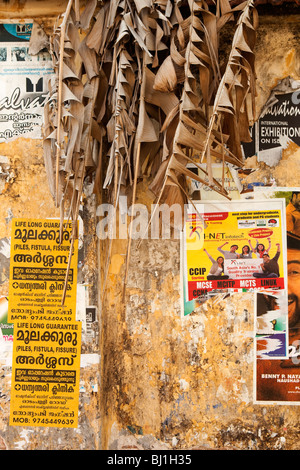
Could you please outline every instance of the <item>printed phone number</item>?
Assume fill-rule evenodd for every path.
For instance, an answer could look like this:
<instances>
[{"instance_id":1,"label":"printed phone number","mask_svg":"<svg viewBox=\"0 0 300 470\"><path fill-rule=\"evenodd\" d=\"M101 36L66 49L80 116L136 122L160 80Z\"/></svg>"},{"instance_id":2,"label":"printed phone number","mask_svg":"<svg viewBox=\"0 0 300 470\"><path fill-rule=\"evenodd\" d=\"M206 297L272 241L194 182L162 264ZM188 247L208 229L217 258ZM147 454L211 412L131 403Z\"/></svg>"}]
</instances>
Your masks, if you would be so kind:
<instances>
[{"instance_id":1,"label":"printed phone number","mask_svg":"<svg viewBox=\"0 0 300 470\"><path fill-rule=\"evenodd\" d=\"M73 419L68 419L38 418L15 418L14 416L13 420L13 424L25 424L29 425L33 424L37 425L41 424L50 425L64 425L66 426L75 424Z\"/></svg>"}]
</instances>

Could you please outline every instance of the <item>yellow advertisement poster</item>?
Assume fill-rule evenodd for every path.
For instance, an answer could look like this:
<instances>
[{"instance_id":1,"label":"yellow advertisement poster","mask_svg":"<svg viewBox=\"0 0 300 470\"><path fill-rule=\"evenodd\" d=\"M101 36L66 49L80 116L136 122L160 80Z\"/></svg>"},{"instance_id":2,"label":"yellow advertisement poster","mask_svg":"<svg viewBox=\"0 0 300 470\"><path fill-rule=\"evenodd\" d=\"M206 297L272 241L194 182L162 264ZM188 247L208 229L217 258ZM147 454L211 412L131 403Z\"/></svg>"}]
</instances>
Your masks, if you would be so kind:
<instances>
[{"instance_id":1,"label":"yellow advertisement poster","mask_svg":"<svg viewBox=\"0 0 300 470\"><path fill-rule=\"evenodd\" d=\"M13 322L17 320L36 319L53 320L57 321L62 319L69 320L75 320L76 304L77 272L78 241L75 240L69 272L65 301L62 308L62 299L69 258L71 242L72 223L65 223L61 234L60 231L60 221L56 219L12 219L12 225L10 271L9 286L9 302L8 321Z\"/></svg>"},{"instance_id":2,"label":"yellow advertisement poster","mask_svg":"<svg viewBox=\"0 0 300 470\"><path fill-rule=\"evenodd\" d=\"M76 428L78 424L78 414L80 367L81 335L81 321L69 322L16 321L14 325L13 358L10 416L10 425L19 426L64 427Z\"/></svg>"},{"instance_id":3,"label":"yellow advertisement poster","mask_svg":"<svg viewBox=\"0 0 300 470\"><path fill-rule=\"evenodd\" d=\"M228 291L240 291L281 290L286 288L286 249L284 200L278 199L274 201L250 201L233 201L229 203L207 203L196 205L198 212L194 209L189 210L185 226L184 248L184 269L185 289L188 301Z\"/></svg>"}]
</instances>

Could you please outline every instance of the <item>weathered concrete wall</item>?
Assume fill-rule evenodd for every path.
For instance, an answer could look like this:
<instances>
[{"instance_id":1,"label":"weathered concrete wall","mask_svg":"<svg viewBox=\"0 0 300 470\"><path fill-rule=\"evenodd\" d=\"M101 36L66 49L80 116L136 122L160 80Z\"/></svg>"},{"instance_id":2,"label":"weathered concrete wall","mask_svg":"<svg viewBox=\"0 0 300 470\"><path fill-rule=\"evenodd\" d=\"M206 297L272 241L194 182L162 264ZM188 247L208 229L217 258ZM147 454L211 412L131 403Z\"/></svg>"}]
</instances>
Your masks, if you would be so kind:
<instances>
[{"instance_id":1,"label":"weathered concrete wall","mask_svg":"<svg viewBox=\"0 0 300 470\"><path fill-rule=\"evenodd\" d=\"M50 449L99 449L99 432L100 428L99 411L99 342L98 321L94 321L91 333L83 329L80 380L79 429L33 428L8 426L10 399L10 392L12 364L12 342L0 342L0 449L19 450ZM41 140L23 139L18 139L12 142L0 144L0 155L2 171L0 175L1 192L0 197L0 223L1 259L0 296L8 296L9 268L9 246L11 230L11 221L13 217L26 218L48 218L59 217L59 210L55 208L52 198L49 192L44 166ZM97 244L95 222L95 204L91 196L84 206L81 213L84 224L83 263L79 269L78 280L78 306L77 317L85 323L85 307L89 305L97 305ZM87 186L86 193L90 192Z\"/></svg>"},{"instance_id":2,"label":"weathered concrete wall","mask_svg":"<svg viewBox=\"0 0 300 470\"><path fill-rule=\"evenodd\" d=\"M122 294L125 265L126 241L115 241L102 318L102 379L101 402L103 446L110 449L264 449L299 449L298 425L300 409L296 406L262 406L253 404L253 386L254 344L253 323L254 307L252 294L235 294L223 300L220 296L206 303L190 316L182 318L180 311L180 250L178 241L146 240L139 246L134 241L125 301L123 305ZM299 80L299 15L278 16L262 16L258 33L256 68L258 79L257 113L278 81L288 76ZM292 168L283 160L277 173L283 186L299 186L299 150L294 148L289 155L296 164ZM147 180L138 186L138 202L151 204L151 199L146 197ZM269 178L274 169L266 169ZM252 177L258 182L259 174Z\"/></svg>"},{"instance_id":3,"label":"weathered concrete wall","mask_svg":"<svg viewBox=\"0 0 300 470\"><path fill-rule=\"evenodd\" d=\"M51 3L51 8L48 7L50 6L49 2L42 0L9 0L7 1L1 1L0 8L0 17L7 19L25 19L35 18L40 21L45 17L50 18L55 18L64 12L68 3L68 0L56 0Z\"/></svg>"},{"instance_id":4,"label":"weathered concrete wall","mask_svg":"<svg viewBox=\"0 0 300 470\"><path fill-rule=\"evenodd\" d=\"M86 450L100 449L99 390L99 364L98 273L96 223L95 213L96 205L91 186L87 183L85 190L85 198L82 205L80 225L83 229L80 245L78 276L77 307L76 317L83 324L80 378L79 407L79 425L77 429L9 426L10 394L12 366L12 341L0 341L0 450L7 450L57 450L81 449ZM0 296L7 296L9 285L9 256L11 229L11 221L13 217L26 218L54 218L60 216L59 210L55 206L49 189L44 166L42 140L19 138L7 143L0 143ZM0 6L0 18L10 19L35 19L44 26L48 34L52 31L53 23L57 15L64 12L67 2L13 1ZM97 318L87 329L86 318L86 306L97 306Z\"/></svg>"},{"instance_id":5,"label":"weathered concrete wall","mask_svg":"<svg viewBox=\"0 0 300 470\"><path fill-rule=\"evenodd\" d=\"M230 448L235 449L300 449L298 433L299 411L298 406L253 406L253 326L254 306L251 294L236 294L224 300L219 296L205 304L190 316L182 318L180 308L181 298L179 241L145 240L139 248L134 241L125 299L123 302L123 286L127 240L115 240L112 247L112 258L107 281L107 289L101 314L98 318L101 324L101 343L99 348L98 323L93 324L93 335L83 333L79 425L77 430L64 429L12 427L8 425L11 373L11 351L8 345L0 350L0 449L186 449ZM7 295L9 259L7 245L10 235L11 217L54 217L59 215L53 204L48 188L43 163L41 141L20 139L8 144L0 144L0 165L3 171L0 175L0 295ZM288 74L299 80L299 16L285 17L284 22L275 16L261 18L257 44L258 108L263 104L271 88ZM82 214L84 230L83 263L80 272L80 304L78 315L84 322L86 305L98 305L101 288L98 273L98 255L101 259L103 276L107 242L99 243L96 236L96 200L87 184ZM2 17L31 17L37 15L42 2L12 3L15 9L8 12L8 5L0 9ZM146 191L146 181L138 186L138 202L150 204L152 200ZM297 186L299 179L293 166L293 175L287 170L284 185ZM99 358L101 358L101 370L99 374Z\"/></svg>"},{"instance_id":6,"label":"weathered concrete wall","mask_svg":"<svg viewBox=\"0 0 300 470\"><path fill-rule=\"evenodd\" d=\"M224 300L219 295L206 303L191 315L182 319L180 308L180 250L178 241L144 240L138 250L134 241L125 301L122 306L124 265L119 258L126 250L126 243L117 242L114 248L107 292L106 307L103 312L102 365L102 382L101 399L103 446L112 450L129 449L206 449L218 448L243 449L286 449L299 448L298 430L299 408L295 406L282 406L278 407L253 405L253 321L254 307L252 294L235 294Z\"/></svg>"}]
</instances>

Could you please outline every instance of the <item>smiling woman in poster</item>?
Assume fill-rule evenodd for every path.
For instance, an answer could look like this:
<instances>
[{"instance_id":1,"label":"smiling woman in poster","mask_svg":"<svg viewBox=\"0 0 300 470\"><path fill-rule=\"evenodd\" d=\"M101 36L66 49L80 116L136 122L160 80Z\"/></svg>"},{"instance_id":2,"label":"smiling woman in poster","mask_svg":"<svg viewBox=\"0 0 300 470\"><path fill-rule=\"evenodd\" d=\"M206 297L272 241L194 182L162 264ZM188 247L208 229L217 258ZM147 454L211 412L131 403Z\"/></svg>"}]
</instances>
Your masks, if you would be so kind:
<instances>
[{"instance_id":1,"label":"smiling woman in poster","mask_svg":"<svg viewBox=\"0 0 300 470\"><path fill-rule=\"evenodd\" d=\"M208 275L207 274L207 279L209 280L224 279L228 279L229 277L228 275L224 275L224 258L221 256L219 256L216 261L209 253L208 253L206 249L202 250L207 254L212 263L212 265Z\"/></svg>"},{"instance_id":2,"label":"smiling woman in poster","mask_svg":"<svg viewBox=\"0 0 300 470\"><path fill-rule=\"evenodd\" d=\"M256 254L257 258L262 258L264 254L268 254L271 248L271 240L272 239L268 238L268 248L266 249L264 244L258 242L260 241L256 240L256 245L254 249L251 245L251 241L249 239L250 248L251 246L252 251Z\"/></svg>"},{"instance_id":3,"label":"smiling woman in poster","mask_svg":"<svg viewBox=\"0 0 300 470\"><path fill-rule=\"evenodd\" d=\"M237 257L244 259L248 259L252 258L253 251L254 250L250 248L251 244L251 242L249 239L249 245L246 245L242 247L242 253Z\"/></svg>"}]
</instances>

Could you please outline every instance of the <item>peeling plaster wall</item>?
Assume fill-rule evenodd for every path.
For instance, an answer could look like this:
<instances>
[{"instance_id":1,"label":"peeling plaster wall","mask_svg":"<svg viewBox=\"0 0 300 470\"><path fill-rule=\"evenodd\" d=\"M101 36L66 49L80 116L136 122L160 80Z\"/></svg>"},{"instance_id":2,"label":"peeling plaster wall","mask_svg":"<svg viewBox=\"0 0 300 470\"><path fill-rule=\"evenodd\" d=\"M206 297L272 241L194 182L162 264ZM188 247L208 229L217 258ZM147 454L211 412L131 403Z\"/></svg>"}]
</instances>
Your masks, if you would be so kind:
<instances>
[{"instance_id":1,"label":"peeling plaster wall","mask_svg":"<svg viewBox=\"0 0 300 470\"><path fill-rule=\"evenodd\" d=\"M225 300L218 296L204 304L196 313L184 318L180 315L179 252L179 241L153 241L143 241L139 251L134 244L124 308L121 301L123 285L124 265L116 272L110 274L106 308L103 314L103 327L102 388L101 399L103 443L109 449L232 449L299 448L298 427L299 412L296 406L268 407L253 405L253 299L251 294L236 294Z\"/></svg>"},{"instance_id":2,"label":"peeling plaster wall","mask_svg":"<svg viewBox=\"0 0 300 470\"><path fill-rule=\"evenodd\" d=\"M4 341L0 336L0 450L89 450L100 449L99 384L99 353L98 265L95 209L96 211L96 202L92 192L92 186L87 182L84 192L84 196L80 213L80 223L84 233L79 241L80 251L79 256L80 262L78 273L77 308L76 316L83 324L80 376L79 409L79 424L77 429L9 426L10 394L12 366L12 341ZM42 140L20 138L11 142L0 144L0 296L8 296L9 281L11 221L13 217L26 218L54 218L60 216L59 209L55 208L49 189L44 166ZM48 35L52 30L53 22L65 9L67 2L13 1L6 4L0 3L0 18L10 19L35 19L46 28ZM87 327L86 306L96 306L97 312L96 319Z\"/></svg>"},{"instance_id":3,"label":"peeling plaster wall","mask_svg":"<svg viewBox=\"0 0 300 470\"><path fill-rule=\"evenodd\" d=\"M113 450L144 449L248 449L253 450L276 449L299 449L298 423L300 410L298 406L269 406L253 405L253 321L254 309L252 294L235 294L223 300L220 295L207 302L191 315L182 319L180 311L179 241L145 240L138 249L134 241L124 305L122 299L124 264L117 262L118 269L110 270L106 306L103 311L103 338L101 407L102 419L103 447ZM118 242L113 255L112 264L126 249Z\"/></svg>"}]
</instances>

